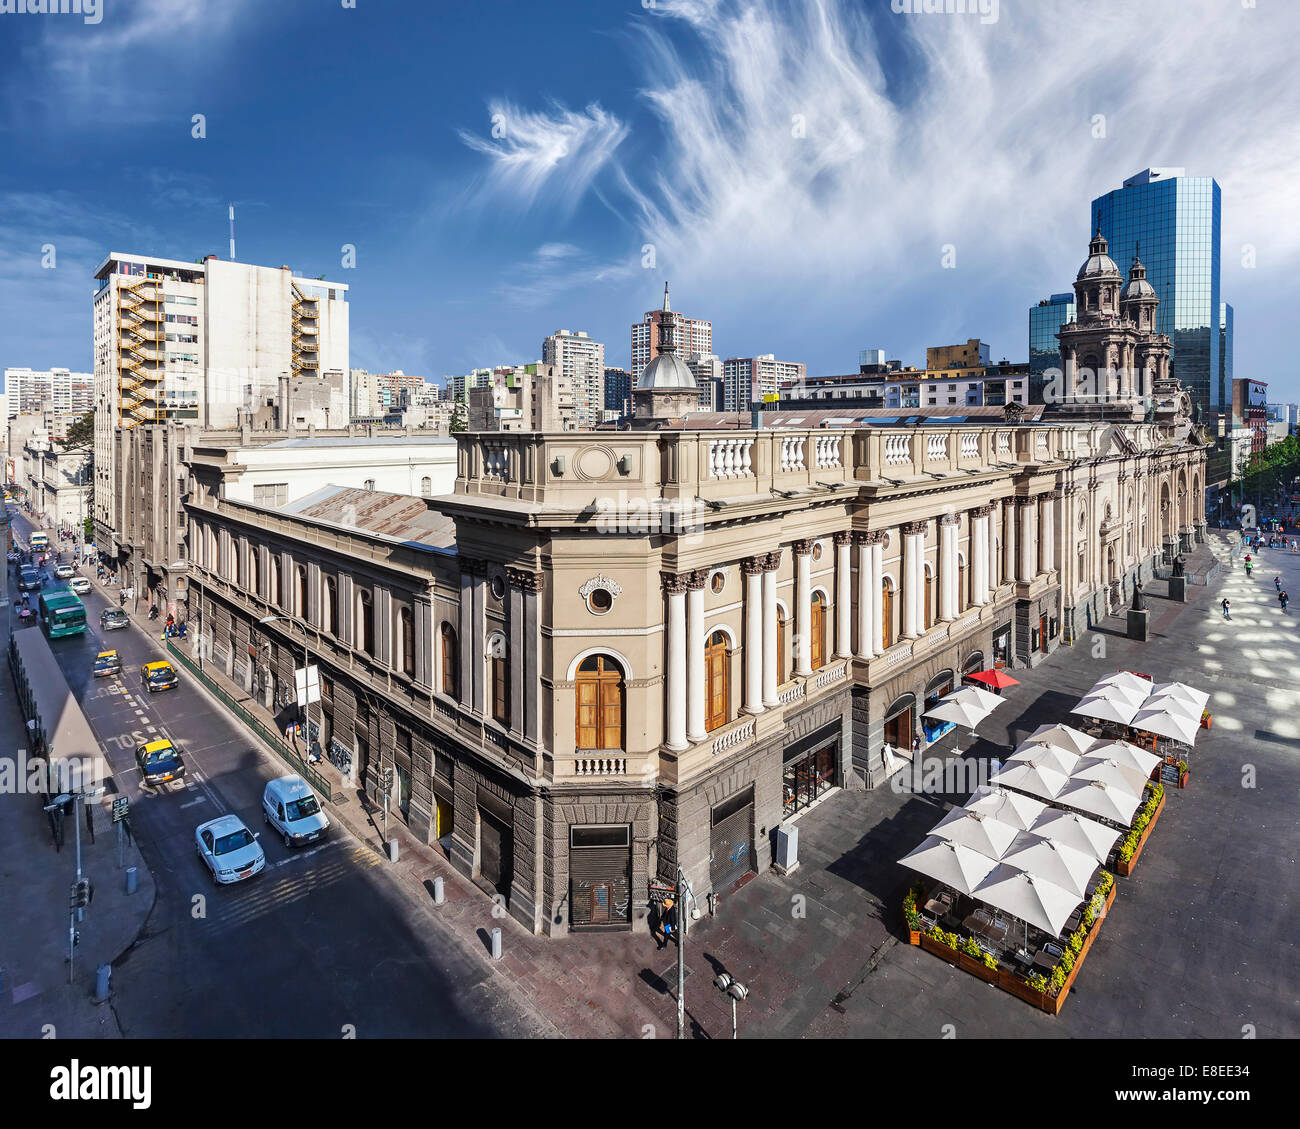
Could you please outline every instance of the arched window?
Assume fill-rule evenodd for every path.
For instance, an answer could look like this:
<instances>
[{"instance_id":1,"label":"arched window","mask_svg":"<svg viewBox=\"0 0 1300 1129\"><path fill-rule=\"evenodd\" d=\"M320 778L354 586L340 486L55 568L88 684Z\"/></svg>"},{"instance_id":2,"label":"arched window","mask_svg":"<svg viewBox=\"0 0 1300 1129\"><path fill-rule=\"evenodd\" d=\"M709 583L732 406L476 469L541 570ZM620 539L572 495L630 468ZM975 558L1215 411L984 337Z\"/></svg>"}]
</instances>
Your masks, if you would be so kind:
<instances>
[{"instance_id":1,"label":"arched window","mask_svg":"<svg viewBox=\"0 0 1300 1129\"><path fill-rule=\"evenodd\" d=\"M330 575L323 578L324 597L322 613L322 629L337 635L339 626L338 613L338 601L337 584L335 578Z\"/></svg>"},{"instance_id":2,"label":"arched window","mask_svg":"<svg viewBox=\"0 0 1300 1129\"><path fill-rule=\"evenodd\" d=\"M364 483L364 489L371 491L375 490L375 479L366 479Z\"/></svg>"},{"instance_id":3,"label":"arched window","mask_svg":"<svg viewBox=\"0 0 1300 1129\"><path fill-rule=\"evenodd\" d=\"M299 565L295 567L297 591L294 612L301 617L306 617L308 610L307 585L307 569L305 565Z\"/></svg>"},{"instance_id":4,"label":"arched window","mask_svg":"<svg viewBox=\"0 0 1300 1129\"><path fill-rule=\"evenodd\" d=\"M432 495L432 480L430 476L424 476L421 480L421 496L428 497Z\"/></svg>"},{"instance_id":5,"label":"arched window","mask_svg":"<svg viewBox=\"0 0 1300 1129\"><path fill-rule=\"evenodd\" d=\"M882 651L888 649L894 643L894 631L893 627L894 617L894 592L891 582L888 578L882 578L881 620L880 628Z\"/></svg>"},{"instance_id":6,"label":"arched window","mask_svg":"<svg viewBox=\"0 0 1300 1129\"><path fill-rule=\"evenodd\" d=\"M407 676L414 677L415 673L415 636L413 612L410 607L402 607L399 614L400 642L402 669Z\"/></svg>"},{"instance_id":7,"label":"arched window","mask_svg":"<svg viewBox=\"0 0 1300 1129\"><path fill-rule=\"evenodd\" d=\"M492 694L491 700L492 716L495 721L502 726L508 728L510 724L509 669L508 655L503 641L499 637L490 644L490 675Z\"/></svg>"},{"instance_id":8,"label":"arched window","mask_svg":"<svg viewBox=\"0 0 1300 1129\"><path fill-rule=\"evenodd\" d=\"M458 698L458 648L456 632L450 624L444 623L440 629L441 659L441 690L443 694L453 698Z\"/></svg>"},{"instance_id":9,"label":"arched window","mask_svg":"<svg viewBox=\"0 0 1300 1129\"><path fill-rule=\"evenodd\" d=\"M813 670L821 669L825 661L825 605L822 595L818 590L811 593L811 613L809 629L810 633L810 665Z\"/></svg>"},{"instance_id":10,"label":"arched window","mask_svg":"<svg viewBox=\"0 0 1300 1129\"><path fill-rule=\"evenodd\" d=\"M722 631L716 631L710 636L705 657L707 700L706 731L712 731L727 722L729 703L729 667L726 636Z\"/></svg>"},{"instance_id":11,"label":"arched window","mask_svg":"<svg viewBox=\"0 0 1300 1129\"><path fill-rule=\"evenodd\" d=\"M785 611L778 606L777 611L777 683L781 684L788 680L788 670L786 654L786 636L787 628Z\"/></svg>"},{"instance_id":12,"label":"arched window","mask_svg":"<svg viewBox=\"0 0 1300 1129\"><path fill-rule=\"evenodd\" d=\"M363 588L358 595L358 619L354 645L372 657L375 655L373 605L371 593Z\"/></svg>"},{"instance_id":13,"label":"arched window","mask_svg":"<svg viewBox=\"0 0 1300 1129\"><path fill-rule=\"evenodd\" d=\"M576 682L576 748L598 750L623 748L624 680L622 669L612 658L602 655L593 655L584 660L578 670Z\"/></svg>"}]
</instances>

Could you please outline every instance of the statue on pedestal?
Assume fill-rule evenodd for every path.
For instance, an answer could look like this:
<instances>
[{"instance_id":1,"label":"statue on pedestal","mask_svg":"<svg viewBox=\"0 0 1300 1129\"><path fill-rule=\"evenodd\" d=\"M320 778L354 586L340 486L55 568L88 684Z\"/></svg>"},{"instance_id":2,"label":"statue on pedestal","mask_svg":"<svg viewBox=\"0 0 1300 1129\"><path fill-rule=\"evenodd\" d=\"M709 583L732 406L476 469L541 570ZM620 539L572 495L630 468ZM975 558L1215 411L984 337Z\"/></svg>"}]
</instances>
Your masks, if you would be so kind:
<instances>
[{"instance_id":1,"label":"statue on pedestal","mask_svg":"<svg viewBox=\"0 0 1300 1129\"><path fill-rule=\"evenodd\" d=\"M1142 593L1142 584L1135 582L1132 602L1130 608L1131 611L1146 611L1145 599Z\"/></svg>"},{"instance_id":2,"label":"statue on pedestal","mask_svg":"<svg viewBox=\"0 0 1300 1129\"><path fill-rule=\"evenodd\" d=\"M1182 553L1178 553L1174 558L1173 563L1173 571L1172 575L1175 577L1184 577L1184 571L1185 559Z\"/></svg>"}]
</instances>

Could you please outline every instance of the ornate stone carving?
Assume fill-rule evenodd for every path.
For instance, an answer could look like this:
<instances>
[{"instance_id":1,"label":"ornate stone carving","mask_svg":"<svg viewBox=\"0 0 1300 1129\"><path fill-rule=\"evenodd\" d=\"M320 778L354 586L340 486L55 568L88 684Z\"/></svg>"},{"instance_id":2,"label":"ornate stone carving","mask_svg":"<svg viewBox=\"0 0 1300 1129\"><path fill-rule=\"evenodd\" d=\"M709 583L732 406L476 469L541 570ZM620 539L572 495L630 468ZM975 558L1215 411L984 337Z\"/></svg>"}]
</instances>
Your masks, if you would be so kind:
<instances>
[{"instance_id":1,"label":"ornate stone carving","mask_svg":"<svg viewBox=\"0 0 1300 1129\"><path fill-rule=\"evenodd\" d=\"M459 557L461 571L474 576L487 576L489 571L489 564L486 560L479 558L464 556Z\"/></svg>"},{"instance_id":2,"label":"ornate stone carving","mask_svg":"<svg viewBox=\"0 0 1300 1129\"><path fill-rule=\"evenodd\" d=\"M939 524L942 526L958 526L960 523L960 516L955 513L948 513L939 518Z\"/></svg>"},{"instance_id":3,"label":"ornate stone carving","mask_svg":"<svg viewBox=\"0 0 1300 1129\"><path fill-rule=\"evenodd\" d=\"M661 571L661 580L665 591L670 594L686 593L691 573L678 574Z\"/></svg>"},{"instance_id":4,"label":"ornate stone carving","mask_svg":"<svg viewBox=\"0 0 1300 1129\"><path fill-rule=\"evenodd\" d=\"M792 550L795 555L810 555L812 551L815 541L812 539L800 539L793 542L791 546Z\"/></svg>"},{"instance_id":5,"label":"ornate stone carving","mask_svg":"<svg viewBox=\"0 0 1300 1129\"><path fill-rule=\"evenodd\" d=\"M763 558L764 562L764 571L778 571L781 565L783 555L783 551L779 549L769 553Z\"/></svg>"},{"instance_id":6,"label":"ornate stone carving","mask_svg":"<svg viewBox=\"0 0 1300 1129\"><path fill-rule=\"evenodd\" d=\"M704 588L708 582L709 574L709 569L697 569L682 574L686 585L687 590L699 590Z\"/></svg>"},{"instance_id":7,"label":"ornate stone carving","mask_svg":"<svg viewBox=\"0 0 1300 1129\"><path fill-rule=\"evenodd\" d=\"M885 530L871 530L862 532L859 535L862 544L873 545L885 543L887 538Z\"/></svg>"},{"instance_id":8,"label":"ornate stone carving","mask_svg":"<svg viewBox=\"0 0 1300 1129\"><path fill-rule=\"evenodd\" d=\"M747 576L759 574L765 570L766 556L754 556L752 557L744 558L741 563L742 572Z\"/></svg>"},{"instance_id":9,"label":"ornate stone carving","mask_svg":"<svg viewBox=\"0 0 1300 1129\"><path fill-rule=\"evenodd\" d=\"M904 536L925 535L927 528L928 522L924 521L916 521L902 524L901 531Z\"/></svg>"},{"instance_id":10,"label":"ornate stone carving","mask_svg":"<svg viewBox=\"0 0 1300 1129\"><path fill-rule=\"evenodd\" d=\"M526 591L536 592L542 590L544 583L544 574L513 567L507 567L505 571L507 580L511 586L518 587Z\"/></svg>"},{"instance_id":11,"label":"ornate stone carving","mask_svg":"<svg viewBox=\"0 0 1300 1129\"><path fill-rule=\"evenodd\" d=\"M976 519L991 516L994 508L993 504L988 504L972 508L969 512L972 519Z\"/></svg>"},{"instance_id":12,"label":"ornate stone carving","mask_svg":"<svg viewBox=\"0 0 1300 1129\"><path fill-rule=\"evenodd\" d=\"M622 589L618 583L606 577L602 574L598 574L580 586L578 590L579 594L584 601L588 600L592 593L597 590L603 590L609 593L611 599L616 598L621 595ZM671 574L661 574L666 577Z\"/></svg>"},{"instance_id":13,"label":"ornate stone carving","mask_svg":"<svg viewBox=\"0 0 1300 1129\"><path fill-rule=\"evenodd\" d=\"M850 543L852 534L849 530L836 531L832 536L833 542L837 547Z\"/></svg>"},{"instance_id":14,"label":"ornate stone carving","mask_svg":"<svg viewBox=\"0 0 1300 1129\"><path fill-rule=\"evenodd\" d=\"M1023 508L1038 504L1038 495L1016 495L1014 501L1015 505Z\"/></svg>"}]
</instances>

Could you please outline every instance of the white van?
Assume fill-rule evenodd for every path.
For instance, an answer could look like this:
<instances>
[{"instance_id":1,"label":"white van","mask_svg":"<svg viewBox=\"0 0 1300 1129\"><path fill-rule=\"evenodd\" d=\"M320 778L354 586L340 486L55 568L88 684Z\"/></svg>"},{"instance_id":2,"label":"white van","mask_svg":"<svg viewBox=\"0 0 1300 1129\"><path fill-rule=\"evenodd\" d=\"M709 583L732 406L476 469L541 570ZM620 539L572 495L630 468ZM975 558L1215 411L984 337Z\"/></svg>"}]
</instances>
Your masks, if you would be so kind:
<instances>
[{"instance_id":1,"label":"white van","mask_svg":"<svg viewBox=\"0 0 1300 1129\"><path fill-rule=\"evenodd\" d=\"M264 821L281 833L286 846L300 846L321 839L330 825L317 799L305 781L299 775L289 775L270 781L264 790L263 801Z\"/></svg>"}]
</instances>

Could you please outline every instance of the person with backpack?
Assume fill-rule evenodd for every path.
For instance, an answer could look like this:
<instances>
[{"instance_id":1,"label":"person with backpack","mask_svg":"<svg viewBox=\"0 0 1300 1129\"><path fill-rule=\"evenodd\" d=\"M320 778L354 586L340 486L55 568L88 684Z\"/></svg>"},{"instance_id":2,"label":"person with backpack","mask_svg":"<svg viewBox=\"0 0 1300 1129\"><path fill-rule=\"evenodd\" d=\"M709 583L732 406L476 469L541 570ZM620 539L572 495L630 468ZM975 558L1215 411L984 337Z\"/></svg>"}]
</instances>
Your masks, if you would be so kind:
<instances>
[{"instance_id":1,"label":"person with backpack","mask_svg":"<svg viewBox=\"0 0 1300 1129\"><path fill-rule=\"evenodd\" d=\"M1222 609L1225 620L1231 620L1230 611L1230 602L1226 597L1222 601Z\"/></svg>"}]
</instances>

